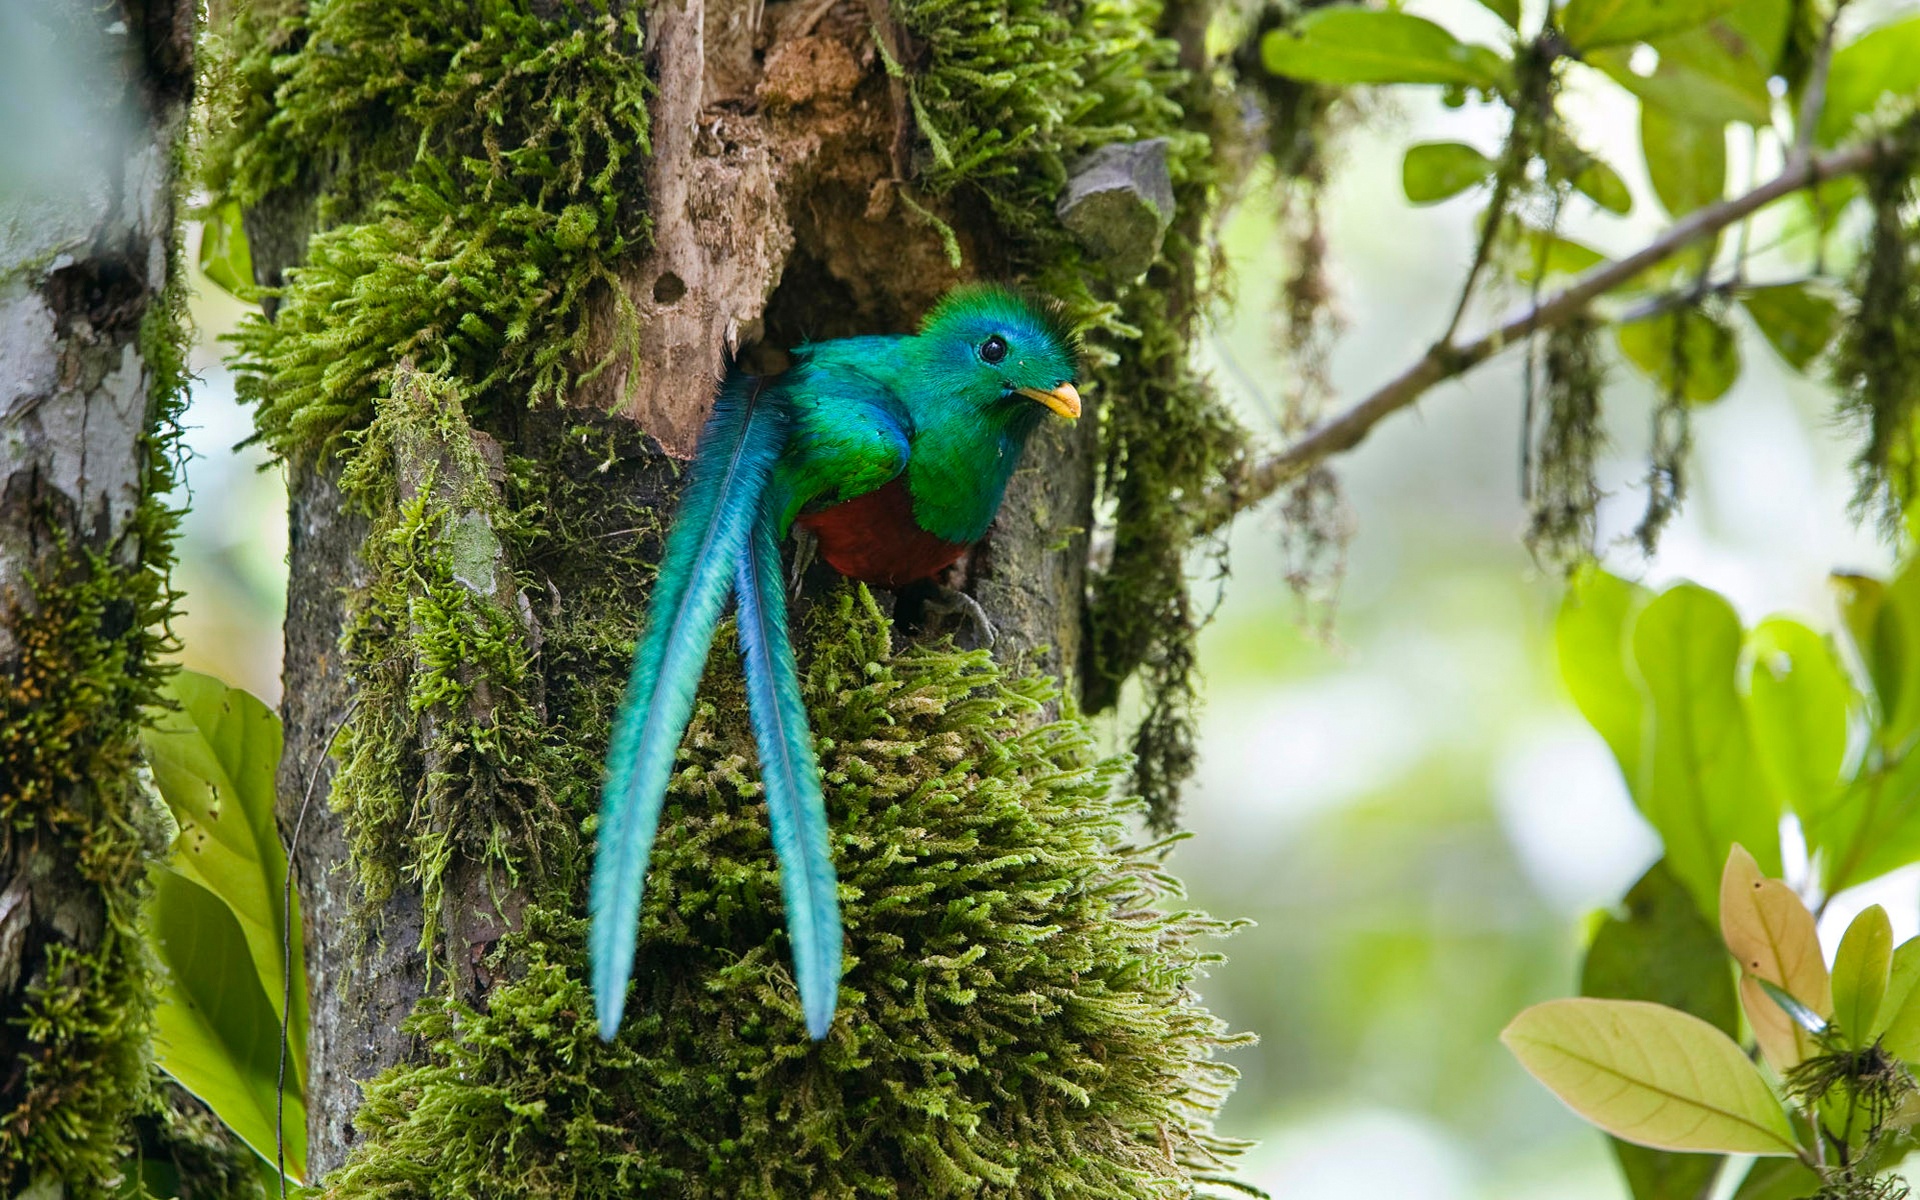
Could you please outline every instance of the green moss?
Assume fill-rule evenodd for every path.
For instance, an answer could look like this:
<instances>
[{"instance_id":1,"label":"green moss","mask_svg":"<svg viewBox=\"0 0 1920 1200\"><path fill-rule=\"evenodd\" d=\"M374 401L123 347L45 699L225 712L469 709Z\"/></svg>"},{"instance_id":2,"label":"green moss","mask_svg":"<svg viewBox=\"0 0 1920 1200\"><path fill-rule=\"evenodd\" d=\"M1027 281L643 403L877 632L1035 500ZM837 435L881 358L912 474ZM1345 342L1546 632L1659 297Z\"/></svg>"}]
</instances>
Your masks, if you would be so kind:
<instances>
[{"instance_id":1,"label":"green moss","mask_svg":"<svg viewBox=\"0 0 1920 1200\"><path fill-rule=\"evenodd\" d=\"M211 156L213 190L250 206L317 186L316 238L279 300L275 319L251 321L237 337L240 394L260 406L260 434L283 455L313 449L366 424L396 362L410 355L422 370L457 379L476 419L522 402L560 398L577 378L587 347L586 300L646 237L638 164L648 142L637 9L541 20L530 3L394 5L387 0L326 0L302 15L253 18L231 72L230 131ZM913 101L929 146L920 181L934 194L961 192L985 201L1019 269L1035 276L1088 327L1093 376L1103 394L1104 487L1118 514L1117 557L1093 604L1089 708L1106 709L1141 662L1148 663L1153 732L1140 739L1142 778L1164 825L1190 753L1194 609L1181 582L1194 532L1180 505L1229 471L1245 440L1180 351L1193 316L1192 265L1211 200L1210 110L1189 115L1175 97L1199 96L1208 110L1213 83L1180 70L1177 45L1155 32L1168 15L1158 0L1057 5L1038 0L912 0L897 9L925 60L909 65ZM1167 136L1183 223L1157 276L1142 283L1108 282L1061 230L1051 211L1074 155L1108 141Z\"/></svg>"},{"instance_id":2,"label":"green moss","mask_svg":"<svg viewBox=\"0 0 1920 1200\"><path fill-rule=\"evenodd\" d=\"M48 872L38 885L70 897L76 882L92 892L67 913L85 947L61 940L30 946L25 1003L4 1017L14 1055L0 1100L0 1187L11 1193L42 1177L63 1180L74 1197L101 1196L120 1175L129 1119L147 1102L154 970L140 928L148 862L165 848L165 836L140 777L138 732L144 708L158 700L175 594L167 582L177 515L160 499L174 484L179 415L187 393L185 304L177 244L171 259L174 276L146 313L137 340L149 376L141 499L118 546L56 545L22 593L0 593L15 649L0 667L0 818ZM59 514L30 515L58 531Z\"/></svg>"},{"instance_id":3,"label":"green moss","mask_svg":"<svg viewBox=\"0 0 1920 1200\"><path fill-rule=\"evenodd\" d=\"M807 1042L782 932L777 879L737 670L717 666L688 738L653 861L628 1027L610 1047L596 1036L573 896L558 888L499 953L499 965L514 981L493 991L485 1011L430 1001L412 1026L431 1047L426 1061L375 1080L358 1122L366 1140L328 1185L337 1196L1056 1196L1186 1196L1229 1149L1206 1131L1232 1076L1212 1055L1232 1040L1190 994L1222 923L1158 907L1174 893L1153 848L1126 843L1127 806L1109 799L1121 763L1099 760L1078 722L1039 722L1046 684L1003 678L984 653L890 649L890 630L864 593L845 590L813 611L805 686L816 721L846 908L849 971L835 1032L817 1048Z\"/></svg>"},{"instance_id":4,"label":"green moss","mask_svg":"<svg viewBox=\"0 0 1920 1200\"><path fill-rule=\"evenodd\" d=\"M1855 512L1877 519L1889 535L1900 530L1904 513L1920 494L1920 454L1916 447L1916 423L1920 421L1920 213L1916 213L1914 170L1920 159L1920 120L1911 120L1894 133L1900 147L1865 176L1873 224L1851 286L1855 303L1833 353L1833 378L1841 393L1840 414L1866 431L1865 444L1856 461Z\"/></svg>"},{"instance_id":5,"label":"green moss","mask_svg":"<svg viewBox=\"0 0 1920 1200\"><path fill-rule=\"evenodd\" d=\"M1205 167L1204 139L1182 127L1183 110L1173 97L1187 80L1177 65L1177 46L1156 33L1163 6L1156 0L1058 4L1040 0L907 0L894 10L924 56L908 73L915 108L927 145L918 180L937 195L965 187L987 199L1001 223L1023 240L1045 246L1064 238L1052 212L1074 156L1106 143L1158 136L1175 138L1173 157L1179 175Z\"/></svg>"},{"instance_id":6,"label":"green moss","mask_svg":"<svg viewBox=\"0 0 1920 1200\"><path fill-rule=\"evenodd\" d=\"M1662 319L1661 329L1668 334L1668 356L1663 368L1654 377L1664 387L1652 414L1646 506L1634 535L1644 554L1652 556L1666 527L1683 506L1687 493L1693 440L1692 413L1704 386L1695 381L1714 370L1712 346L1730 346L1733 336L1721 304L1713 297L1702 299L1695 296Z\"/></svg>"},{"instance_id":7,"label":"green moss","mask_svg":"<svg viewBox=\"0 0 1920 1200\"><path fill-rule=\"evenodd\" d=\"M1089 708L1096 712L1116 702L1121 684L1137 670L1144 672L1145 712L1134 734L1135 788L1148 800L1151 822L1163 831L1175 825L1179 791L1195 764L1195 638L1201 622L1186 575L1197 534L1182 500L1199 494L1244 454L1244 434L1189 365L1187 328L1163 316L1145 322L1139 342L1118 362L1098 374L1108 405L1104 486L1113 506L1113 554L1106 570L1094 578L1090 599L1085 695Z\"/></svg>"},{"instance_id":8,"label":"green moss","mask_svg":"<svg viewBox=\"0 0 1920 1200\"><path fill-rule=\"evenodd\" d=\"M1095 713L1114 706L1123 682L1145 668L1146 718L1135 733L1136 785L1157 828L1173 826L1179 788L1193 764L1194 641L1201 619L1184 578L1199 532L1189 504L1233 470L1245 451L1246 435L1193 367L1187 349L1203 303L1197 284L1216 189L1214 143L1233 135L1217 108L1226 101L1214 76L1181 69L1179 45L1160 30L1189 14L1159 0L1089 0L1061 5L1038 0L908 0L895 8L925 54L911 81L915 110L931 151L920 177L931 192L983 197L1007 237L1015 264L1032 273L1086 327L1089 376L1101 406L1102 492L1113 513L1113 555L1091 590L1084 704ZM1075 156L1102 143L1166 137L1177 212L1160 261L1143 281L1112 280L1073 243L1052 212Z\"/></svg>"},{"instance_id":9,"label":"green moss","mask_svg":"<svg viewBox=\"0 0 1920 1200\"><path fill-rule=\"evenodd\" d=\"M345 726L332 796L341 810L365 904L383 904L403 875L421 890L425 915L422 948L431 948L441 927L446 867L455 854L515 877L525 865L542 863L545 840L531 814L543 803L544 734L530 695L537 685L510 575L501 578L502 539L514 536L517 516L505 506L453 383L402 364L370 427L359 435L341 478L342 492L373 519L363 555L372 583L356 600L343 644L348 668L364 688L361 714Z\"/></svg>"},{"instance_id":10,"label":"green moss","mask_svg":"<svg viewBox=\"0 0 1920 1200\"><path fill-rule=\"evenodd\" d=\"M1543 359L1545 418L1536 443L1530 448L1523 480L1530 517L1525 540L1537 559L1566 567L1596 552L1596 511L1602 494L1595 476L1596 459L1606 440L1600 421L1600 390L1604 383L1604 367L1597 343L1599 321L1585 315L1570 319L1547 334ZM1529 363L1528 395L1531 408L1533 382Z\"/></svg>"},{"instance_id":11,"label":"green moss","mask_svg":"<svg viewBox=\"0 0 1920 1200\"><path fill-rule=\"evenodd\" d=\"M409 355L425 371L460 380L469 405L478 409L561 399L580 375L587 348L589 296L600 286L614 289L614 265L644 242L646 227L638 167L648 150L645 70L638 6L564 5L556 18L541 17L531 1L396 3L387 0L324 0L267 28L242 29L232 133L209 157L219 195L252 206L272 202L326 172L307 259L276 297L275 319L251 318L234 338L241 398L258 405L260 435L280 454L312 450L368 422L396 364Z\"/></svg>"},{"instance_id":12,"label":"green moss","mask_svg":"<svg viewBox=\"0 0 1920 1200\"><path fill-rule=\"evenodd\" d=\"M812 610L801 643L817 648L804 679L828 782L853 964L835 1037L810 1049L788 968L777 879L731 635L723 630L654 853L628 1028L614 1045L599 1042L585 985L581 873L609 726L660 537L656 506L628 472L661 471L625 421L527 433L521 446L544 457L508 459L503 501L460 488L429 507L400 502L394 481L438 454L464 460L450 474L474 479L471 436L445 383L405 375L356 449L346 480L355 496L386 496L371 544L377 579L411 581L392 594L379 582L356 604L355 653L394 639L360 669L363 750L350 748L338 792L357 831L356 859L420 873L431 856L415 845L422 834L485 821L535 779L543 801L528 813L553 867L524 873L525 921L487 964L498 983L480 1010L435 995L412 1018L429 1054L369 1086L357 1151L324 1185L330 1196L918 1195L1188 1196L1234 1148L1207 1132L1232 1076L1213 1056L1232 1041L1190 993L1224 924L1160 907L1174 887L1157 867L1159 848L1126 844L1130 806L1111 799L1120 761L1098 761L1080 724L1040 722L1048 684L1003 678L984 653L891 649L891 631L863 592L845 591ZM418 800L443 784L418 762L420 649L451 634L394 618L461 593L449 570L463 539L446 517L485 510L524 577L552 584L552 603L540 605L546 741L471 756L517 767L467 791L477 810ZM532 709L525 694L502 689L493 719L507 726Z\"/></svg>"},{"instance_id":13,"label":"green moss","mask_svg":"<svg viewBox=\"0 0 1920 1200\"><path fill-rule=\"evenodd\" d=\"M451 861L478 862L511 878L526 906L486 972L497 981L478 1010L437 992L412 1017L428 1054L370 1084L353 1157L323 1184L335 1195L916 1195L1189 1196L1231 1148L1207 1132L1232 1077L1212 1056L1232 1041L1190 994L1222 923L1156 907L1174 894L1153 848L1125 844L1130 807L1110 798L1121 763L1096 761L1081 725L1040 723L1043 684L1003 679L986 658L920 649L893 656L886 622L850 592L815 610L807 684L829 779L853 965L838 1033L818 1050L806 1042L787 970L775 870L733 658L718 652L655 851L629 1030L611 1047L597 1040L583 983L583 878L607 735L650 585L672 474L630 421L556 411L579 366L586 299L645 238L638 172L646 131L637 9L540 21L526 4L324 0L305 14L257 25L239 51L231 162L214 190L252 205L318 187L317 235L275 314L242 332L238 363L264 437L284 455L339 451L345 492L373 518L367 587L350 597L346 655L358 698L334 784L365 900L421 887L434 942ZM1055 226L1049 210L1072 152L1117 137L1171 135L1184 223L1172 251L1190 261L1211 196L1203 140L1165 93L1184 84L1156 4L965 3L903 9L932 54L915 76L917 109L940 142L928 186L973 197L1008 230L1012 257L1093 326L1094 376L1108 396L1106 475L1126 536L1108 601L1164 645L1190 645L1192 621L1169 631L1189 530L1163 518L1218 471L1239 436L1185 362L1192 271L1166 267L1142 284L1108 281ZM496 465L478 451L473 428L497 432L510 451ZM506 573L489 599L470 586L487 561ZM1010 87L992 63L1034 68ZM1158 657L1183 682L1190 658Z\"/></svg>"}]
</instances>

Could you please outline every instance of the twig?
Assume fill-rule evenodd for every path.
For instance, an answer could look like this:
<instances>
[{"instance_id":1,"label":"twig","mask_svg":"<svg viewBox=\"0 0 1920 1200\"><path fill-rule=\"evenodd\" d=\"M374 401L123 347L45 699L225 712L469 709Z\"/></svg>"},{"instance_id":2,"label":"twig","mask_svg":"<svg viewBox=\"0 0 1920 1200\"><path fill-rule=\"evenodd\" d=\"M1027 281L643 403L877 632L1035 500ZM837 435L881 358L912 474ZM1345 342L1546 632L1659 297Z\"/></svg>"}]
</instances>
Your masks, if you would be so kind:
<instances>
[{"instance_id":1,"label":"twig","mask_svg":"<svg viewBox=\"0 0 1920 1200\"><path fill-rule=\"evenodd\" d=\"M1772 202L1832 178L1857 173L1875 163L1889 148L1886 139L1870 139L1827 154L1791 160L1779 175L1743 195L1695 210L1668 228L1666 232L1634 254L1590 269L1561 290L1473 341L1459 345L1443 338L1399 375L1351 407L1317 425L1284 450L1268 457L1209 494L1196 515L1196 531L1209 534L1325 459L1359 445L1381 419L1414 403L1435 385L1461 375L1532 332L1557 327L1586 309L1596 298L1623 285L1701 239L1713 235Z\"/></svg>"},{"instance_id":2,"label":"twig","mask_svg":"<svg viewBox=\"0 0 1920 1200\"><path fill-rule=\"evenodd\" d=\"M1504 163L1498 174L1485 214L1485 223L1476 242L1475 253L1442 340L1451 340L1463 320L1474 297L1479 280L1491 257L1493 248L1508 217L1506 210L1513 184L1512 172ZM1508 154L1518 153L1510 148Z\"/></svg>"},{"instance_id":3,"label":"twig","mask_svg":"<svg viewBox=\"0 0 1920 1200\"><path fill-rule=\"evenodd\" d=\"M1509 128L1475 252L1452 315L1439 341L1450 343L1463 321L1509 215L1507 209L1536 148L1522 142L1528 128L1524 107L1536 105L1550 109L1552 82L1551 65L1557 53L1552 44L1556 36L1550 21L1529 53L1517 65L1521 80L1520 94L1515 97ZM1543 154L1550 149L1543 134L1538 148Z\"/></svg>"},{"instance_id":4,"label":"twig","mask_svg":"<svg viewBox=\"0 0 1920 1200\"><path fill-rule=\"evenodd\" d=\"M1746 290L1757 290L1769 288L1803 286L1822 282L1829 277L1811 273L1790 278L1752 281L1738 274L1716 281L1703 278L1692 286L1655 295L1618 313L1613 319L1617 324L1627 324L1659 316L1676 308L1697 303L1711 297L1719 297Z\"/></svg>"}]
</instances>

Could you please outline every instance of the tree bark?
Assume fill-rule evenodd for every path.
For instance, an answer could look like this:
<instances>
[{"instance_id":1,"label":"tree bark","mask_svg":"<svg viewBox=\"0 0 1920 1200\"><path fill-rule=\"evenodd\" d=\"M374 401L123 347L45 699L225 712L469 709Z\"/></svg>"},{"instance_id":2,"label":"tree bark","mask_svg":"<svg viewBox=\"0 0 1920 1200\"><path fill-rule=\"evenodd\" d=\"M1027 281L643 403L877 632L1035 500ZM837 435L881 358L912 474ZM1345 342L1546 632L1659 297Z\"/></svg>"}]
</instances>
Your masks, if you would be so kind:
<instances>
[{"instance_id":1,"label":"tree bark","mask_svg":"<svg viewBox=\"0 0 1920 1200\"><path fill-rule=\"evenodd\" d=\"M115 1176L128 1118L146 1097L146 1027L152 999L136 926L147 858L162 849L135 774L139 715L156 685L171 525L155 499L170 484L167 443L183 384L181 313L175 307L177 163L191 95L195 7L188 0L43 4L0 18L0 65L41 109L7 133L14 145L0 159L0 327L0 679L6 680L0 720L0 1190L33 1187L39 1195L95 1195Z\"/></svg>"},{"instance_id":2,"label":"tree bark","mask_svg":"<svg viewBox=\"0 0 1920 1200\"><path fill-rule=\"evenodd\" d=\"M860 20L837 10L811 20L793 4L769 21L772 39L759 50L736 30L741 10L698 0L664 0L650 9L648 51L657 84L650 183L654 247L623 277L624 300L640 313L639 343L575 395L565 423L600 430L621 448L612 463L586 463L611 510L671 510L677 460L690 454L720 371L736 355L760 369L780 369L784 349L806 338L903 329L960 276L946 261L934 231L891 197L896 115ZM400 887L377 913L378 940L362 947L345 868L349 855L341 816L327 808L327 748L352 705L352 687L338 653L350 597L367 582L361 554L368 523L341 500L337 461L320 455L291 464L290 582L282 711L287 737L280 784L283 828L302 830L293 852L306 928L314 1026L310 1040L310 1168L316 1178L342 1163L353 1142L360 1082L420 1053L399 1023L430 988L428 956L418 948L425 917L418 889ZM956 574L994 622L1000 656L1070 678L1078 660L1087 530L1092 524L1095 418L1036 436L992 531ZM503 931L491 905L510 913L521 898L497 880L483 889L477 873L452 903L449 923L455 961L477 962ZM287 200L247 217L258 278L271 286L302 256L310 215L301 203ZM533 417L509 452L540 455L555 442L559 423L549 414ZM612 348L622 296L605 297L589 359ZM488 979L471 972L455 986L467 1003L482 1004ZM946 214L969 242L968 214Z\"/></svg>"},{"instance_id":3,"label":"tree bark","mask_svg":"<svg viewBox=\"0 0 1920 1200\"><path fill-rule=\"evenodd\" d=\"M410 716L399 769L414 821L445 831L445 876L403 870L369 903L358 884L357 797L330 804L334 776L366 758L338 750L364 733L372 681L363 656L372 595L393 582L373 567L409 501L433 505L440 530L483 530L484 564L455 571L463 604L510 631L529 667L508 706L535 714L543 747L575 747L603 734L646 595L633 589L637 564L658 563L661 532L719 376L734 360L753 372L781 371L787 350L806 340L910 330L933 301L967 276L1010 274L995 217L983 200L930 201L901 178L917 131L901 85L884 69L866 7L794 0L761 10L723 0L660 0L646 11L651 156L645 164L647 243L592 300L580 382L558 405L440 394L411 363L393 363L368 435L290 453L290 590L286 617L280 817L301 896L309 986L309 1170L313 1179L389 1168L354 1152L366 1084L388 1070L433 1062L437 1051L402 1022L450 1002L485 1015L499 995L499 947L555 876L585 877L587 837L521 837L520 864L504 869L487 829L502 807L484 796L476 809L435 783L468 771L435 736L444 727L490 733L497 713L478 692L456 711L430 705ZM1035 435L992 530L944 581L972 594L994 626L995 658L1016 672L1037 668L1079 690L1099 423L1093 412ZM278 287L319 232L324 166L306 161L301 183L274 191L245 213L257 281ZM967 623L913 592L876 598L895 618L896 640L975 637ZM353 482L351 462L377 452L395 492L375 501ZM492 776L498 791L533 811L560 807L523 774ZM384 637L429 593L409 593L371 618ZM836 577L816 563L794 624ZM375 666L407 677L448 669L418 659ZM1149 1153L1177 1172L1172 1149L1174 1139L1157 1134ZM508 532L520 513L537 513L544 530ZM473 679L477 664L454 664L450 676ZM373 1135L391 1134L397 1114L385 1114ZM1174 1091L1212 1097L1212 1082ZM951 263L943 230L967 267Z\"/></svg>"}]
</instances>

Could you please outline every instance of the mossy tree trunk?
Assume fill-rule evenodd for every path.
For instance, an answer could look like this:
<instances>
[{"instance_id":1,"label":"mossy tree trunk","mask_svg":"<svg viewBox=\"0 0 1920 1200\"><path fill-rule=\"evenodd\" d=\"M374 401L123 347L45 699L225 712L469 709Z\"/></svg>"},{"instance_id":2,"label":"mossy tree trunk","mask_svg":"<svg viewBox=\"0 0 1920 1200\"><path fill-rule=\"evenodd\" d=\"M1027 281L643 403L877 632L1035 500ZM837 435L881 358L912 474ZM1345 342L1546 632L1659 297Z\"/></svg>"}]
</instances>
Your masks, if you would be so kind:
<instances>
[{"instance_id":1,"label":"mossy tree trunk","mask_svg":"<svg viewBox=\"0 0 1920 1200\"><path fill-rule=\"evenodd\" d=\"M909 328L944 290L965 278L1025 276L1069 295L1108 331L1164 315L1194 270L1186 244L1139 287L1107 280L1054 227L1049 200L1076 145L1182 129L1183 112L1140 86L1184 80L1161 7L865 7L842 0L668 0L651 6L333 0L248 16L236 34L234 130L214 151L213 187L241 202L270 316L242 332L239 367L267 439L289 461L292 525L280 807L303 899L311 984L310 1167L337 1194L1188 1195L1226 1149L1207 1130L1230 1076L1211 1059L1224 1034L1187 991L1217 923L1154 910L1166 880L1130 838L1114 775L1029 669L1081 690L1096 475L1124 476L1125 455L1096 417L1037 436L994 529L953 575L997 625L996 662L938 647L969 632L915 595L864 597L816 567L798 620L849 908L850 981L834 1036L810 1049L799 1029L729 637L722 634L655 858L628 1032L599 1044L580 977L581 909L601 755L684 459L729 359L769 372L802 340ZM1018 122L1037 104L1057 127L1016 187L927 182L954 165L927 112ZM1112 40L1138 57L1105 126L1067 126L1080 78L1056 62ZM1050 72L993 103L950 82L992 77L928 47L943 20L954 42L1036 60ZM1137 381L1103 343L1095 380ZM1179 354L1153 368L1184 382Z\"/></svg>"},{"instance_id":2,"label":"mossy tree trunk","mask_svg":"<svg viewBox=\"0 0 1920 1200\"><path fill-rule=\"evenodd\" d=\"M172 483L171 439L184 388L184 327L176 235L177 197L192 76L196 10L185 0L120 1L36 6L8 22L7 71L49 67L30 100L44 107L10 131L0 163L0 393L0 757L0 1193L99 1196L120 1176L134 1116L147 1110L152 986L138 926L147 863L165 844L136 773L141 708L156 696L173 518L157 499Z\"/></svg>"}]
</instances>

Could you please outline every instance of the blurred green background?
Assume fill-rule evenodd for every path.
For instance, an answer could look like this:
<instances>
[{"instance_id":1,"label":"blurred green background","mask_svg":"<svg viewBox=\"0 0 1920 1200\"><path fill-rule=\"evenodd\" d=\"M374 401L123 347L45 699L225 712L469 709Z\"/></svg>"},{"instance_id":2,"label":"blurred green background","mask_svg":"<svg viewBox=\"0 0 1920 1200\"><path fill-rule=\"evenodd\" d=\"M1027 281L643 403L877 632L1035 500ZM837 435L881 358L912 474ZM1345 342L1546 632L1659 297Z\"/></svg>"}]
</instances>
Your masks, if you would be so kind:
<instances>
[{"instance_id":1,"label":"blurred green background","mask_svg":"<svg viewBox=\"0 0 1920 1200\"><path fill-rule=\"evenodd\" d=\"M1200 773L1184 812L1194 834L1173 857L1196 906L1256 923L1233 938L1203 997L1234 1025L1262 1039L1233 1057L1244 1076L1223 1132L1260 1140L1242 1174L1277 1196L1407 1200L1623 1196L1605 1143L1526 1077L1495 1040L1499 1028L1526 1003L1573 992L1585 921L1633 881L1658 852L1603 745L1572 709L1557 676L1549 634L1560 583L1524 550L1517 470L1521 397L1517 357L1510 354L1395 417L1337 466L1356 532L1327 637L1288 591L1277 516L1256 513L1235 528L1218 614L1202 640L1207 690ZM1825 575L1836 567L1885 572L1891 552L1847 518L1849 434L1832 422L1830 395L1780 369L1763 342L1746 331L1747 372L1729 396L1697 414L1691 500L1650 561L1624 540L1640 514L1651 390L1617 363L1610 377L1603 530L1609 567L1657 586L1686 577L1725 593L1747 622L1785 610L1826 629L1835 623ZM1403 89L1341 143L1325 205L1339 305L1349 325L1330 361L1339 395L1356 398L1412 360L1442 330L1471 251L1472 198L1414 210L1400 195L1400 153L1411 142L1440 136L1497 146L1498 115L1478 106L1447 111L1429 89ZM188 419L190 501L177 580L185 592L181 660L277 702L287 533L283 479L257 448L234 449L251 430L221 363L217 339L240 315L239 302L198 280L198 383ZM1283 272L1272 178L1257 176L1223 233L1233 284L1201 351L1252 427L1273 437L1288 368L1273 349L1271 306ZM1631 98L1574 73L1572 105L1586 139L1645 197ZM1902 939L1920 925L1920 875L1909 869L1829 905L1821 929L1830 946L1860 906L1884 902ZM1633 246L1655 227L1652 204L1575 223L1569 232L1607 250ZM1469 36L1496 20L1473 2L1407 5ZM1899 4L1860 4L1850 18L1867 24ZM1745 179L1744 146L1733 146L1731 179Z\"/></svg>"}]
</instances>

